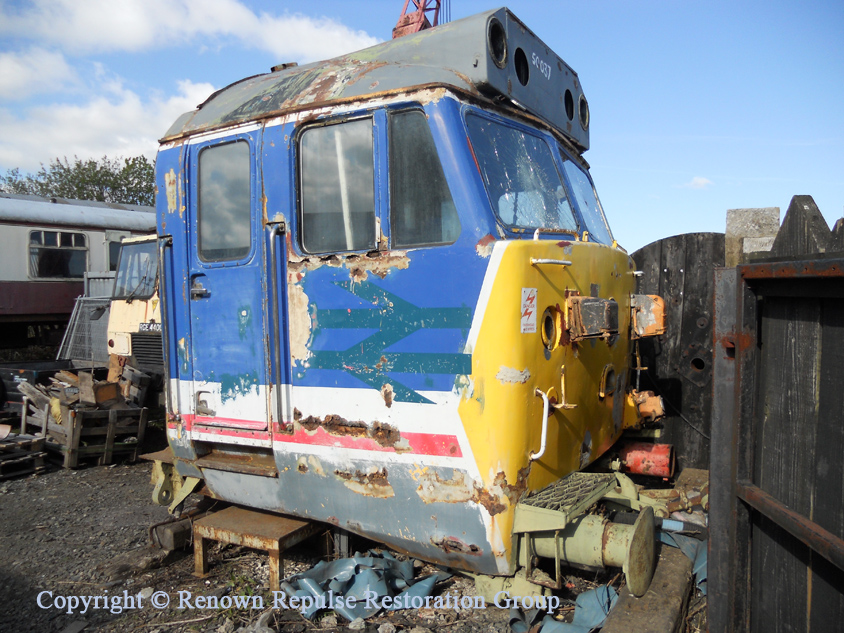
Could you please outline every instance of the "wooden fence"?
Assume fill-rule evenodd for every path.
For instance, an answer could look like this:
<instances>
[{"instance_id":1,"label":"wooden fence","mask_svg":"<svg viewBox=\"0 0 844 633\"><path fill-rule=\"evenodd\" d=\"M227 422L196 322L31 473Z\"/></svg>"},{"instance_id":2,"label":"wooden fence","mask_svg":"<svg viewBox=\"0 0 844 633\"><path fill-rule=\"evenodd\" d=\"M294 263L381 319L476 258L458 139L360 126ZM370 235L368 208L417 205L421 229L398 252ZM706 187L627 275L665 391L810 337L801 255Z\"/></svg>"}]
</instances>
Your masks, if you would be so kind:
<instances>
[{"instance_id":1,"label":"wooden fence","mask_svg":"<svg viewBox=\"0 0 844 633\"><path fill-rule=\"evenodd\" d=\"M809 196L794 197L768 259L717 271L714 278L714 340L710 480L710 541L708 583L710 631L725 632L844 631L844 226L840 220L832 233Z\"/></svg>"}]
</instances>

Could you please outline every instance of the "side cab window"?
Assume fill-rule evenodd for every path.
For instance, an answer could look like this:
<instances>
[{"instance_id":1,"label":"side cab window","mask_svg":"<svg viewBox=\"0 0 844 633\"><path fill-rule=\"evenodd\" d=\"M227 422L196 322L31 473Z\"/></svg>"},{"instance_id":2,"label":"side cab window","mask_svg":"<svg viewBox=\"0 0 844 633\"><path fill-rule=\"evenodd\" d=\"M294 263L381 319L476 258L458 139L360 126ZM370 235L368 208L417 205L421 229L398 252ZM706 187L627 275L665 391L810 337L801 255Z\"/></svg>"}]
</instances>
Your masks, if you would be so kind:
<instances>
[{"instance_id":1,"label":"side cab window","mask_svg":"<svg viewBox=\"0 0 844 633\"><path fill-rule=\"evenodd\" d=\"M309 128L303 132L299 143L300 169L301 235L303 251L314 254L345 251L373 250L376 244L375 223L375 205L373 119L367 118Z\"/></svg>"},{"instance_id":2,"label":"side cab window","mask_svg":"<svg viewBox=\"0 0 844 633\"><path fill-rule=\"evenodd\" d=\"M304 253L315 254L374 250L378 248L407 248L454 243L460 234L460 223L425 114L420 109L376 112L373 116L309 127L301 133L298 144L300 243ZM385 128L375 122L387 120L387 142L379 142L378 133ZM377 177L377 165L385 164L388 170L387 179ZM387 147L387 159L383 164L379 159L379 147ZM377 189L378 183L389 183L389 196ZM378 228L386 233L384 243ZM382 211L381 199L388 211Z\"/></svg>"},{"instance_id":3,"label":"side cab window","mask_svg":"<svg viewBox=\"0 0 844 633\"><path fill-rule=\"evenodd\" d=\"M389 159L391 243L394 248L403 248L454 243L460 235L460 225L457 213L425 114L417 109L391 113L389 117Z\"/></svg>"}]
</instances>

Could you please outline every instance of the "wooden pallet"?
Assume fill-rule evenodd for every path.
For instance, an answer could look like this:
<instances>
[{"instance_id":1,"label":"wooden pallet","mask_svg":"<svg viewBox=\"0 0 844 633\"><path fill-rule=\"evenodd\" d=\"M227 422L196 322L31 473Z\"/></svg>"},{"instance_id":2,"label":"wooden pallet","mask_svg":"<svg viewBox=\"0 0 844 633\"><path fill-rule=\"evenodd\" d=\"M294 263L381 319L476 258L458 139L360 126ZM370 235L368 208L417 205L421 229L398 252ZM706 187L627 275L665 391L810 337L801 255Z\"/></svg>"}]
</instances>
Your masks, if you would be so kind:
<instances>
[{"instance_id":1,"label":"wooden pallet","mask_svg":"<svg viewBox=\"0 0 844 633\"><path fill-rule=\"evenodd\" d=\"M57 423L50 414L40 420L28 415L22 425L40 427L40 436L46 437L45 449L60 454L65 468L76 468L81 458L96 458L99 465L112 464L115 455L126 454L135 462L143 445L147 421L147 409L73 410L62 407L62 424Z\"/></svg>"},{"instance_id":2,"label":"wooden pallet","mask_svg":"<svg viewBox=\"0 0 844 633\"><path fill-rule=\"evenodd\" d=\"M8 437L0 441L0 480L23 475L42 473L45 469L44 458L47 454L42 450L45 443L44 438L17 435Z\"/></svg>"}]
</instances>

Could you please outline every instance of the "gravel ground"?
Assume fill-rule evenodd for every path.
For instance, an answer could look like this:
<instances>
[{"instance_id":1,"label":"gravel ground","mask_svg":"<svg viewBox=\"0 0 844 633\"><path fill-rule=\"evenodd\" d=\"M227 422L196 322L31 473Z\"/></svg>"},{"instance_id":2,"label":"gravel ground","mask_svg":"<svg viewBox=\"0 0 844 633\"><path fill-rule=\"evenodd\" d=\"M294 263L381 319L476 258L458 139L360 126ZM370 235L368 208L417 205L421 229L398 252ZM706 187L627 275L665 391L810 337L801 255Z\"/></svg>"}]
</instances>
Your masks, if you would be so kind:
<instances>
[{"instance_id":1,"label":"gravel ground","mask_svg":"<svg viewBox=\"0 0 844 633\"><path fill-rule=\"evenodd\" d=\"M268 628L256 628L263 609L178 609L179 591L190 591L192 596L263 596L266 607L271 605L266 554L236 546L215 545L211 550L211 574L202 580L193 576L193 559L188 551L172 560L162 560L163 552L148 547L148 527L169 517L166 509L151 502L150 463L138 463L68 470L57 468L43 475L0 481L0 631L62 632L77 623L87 631L147 631L155 633L182 631L233 633L244 626L255 632L349 631L346 621L328 612L310 623L293 610L273 610L260 619ZM465 611L424 609L390 612L367 619L363 630L374 633L447 631L459 633L509 631L507 610L490 605L486 610ZM140 592L146 596L143 608L114 613L102 608L84 610L81 604L72 614L49 605L69 596L99 596L101 607L105 596L125 595L135 596ZM286 552L285 573L290 575L310 568L319 561L322 542L318 538ZM474 596L473 581L456 576L437 587L437 593ZM151 592L165 592L171 604L162 610L150 606ZM433 568L419 568L417 575L429 573ZM46 607L38 606L38 594Z\"/></svg>"}]
</instances>

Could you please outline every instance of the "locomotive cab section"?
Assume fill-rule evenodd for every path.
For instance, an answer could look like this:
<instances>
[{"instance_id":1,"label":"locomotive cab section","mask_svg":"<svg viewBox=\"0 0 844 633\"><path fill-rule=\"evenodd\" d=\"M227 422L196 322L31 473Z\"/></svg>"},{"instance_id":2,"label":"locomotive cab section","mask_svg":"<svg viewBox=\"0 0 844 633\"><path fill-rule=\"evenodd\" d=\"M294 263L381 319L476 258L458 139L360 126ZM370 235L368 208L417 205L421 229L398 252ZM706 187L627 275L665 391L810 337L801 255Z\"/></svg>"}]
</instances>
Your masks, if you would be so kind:
<instances>
[{"instance_id":1,"label":"locomotive cab section","mask_svg":"<svg viewBox=\"0 0 844 633\"><path fill-rule=\"evenodd\" d=\"M174 508L196 487L219 499L324 522L383 542L408 554L478 574L509 576L532 558L520 542L539 552L547 535L571 522L551 520L542 532L516 525L519 502L585 468L617 440L625 428L642 424L642 396L631 393L631 339L662 332L660 299L636 296L633 262L612 237L582 155L589 145L589 109L576 74L505 8L460 20L339 58L305 66L285 65L222 89L174 124L163 140L155 166L168 409L168 452L157 456L154 497Z\"/></svg>"},{"instance_id":2,"label":"locomotive cab section","mask_svg":"<svg viewBox=\"0 0 844 633\"><path fill-rule=\"evenodd\" d=\"M156 234L123 239L121 243L116 270L115 282L112 292L107 330L107 342L109 353L127 358L139 369L159 377L163 375L162 345L161 336L162 328L160 302L158 287L158 242Z\"/></svg>"}]
</instances>

